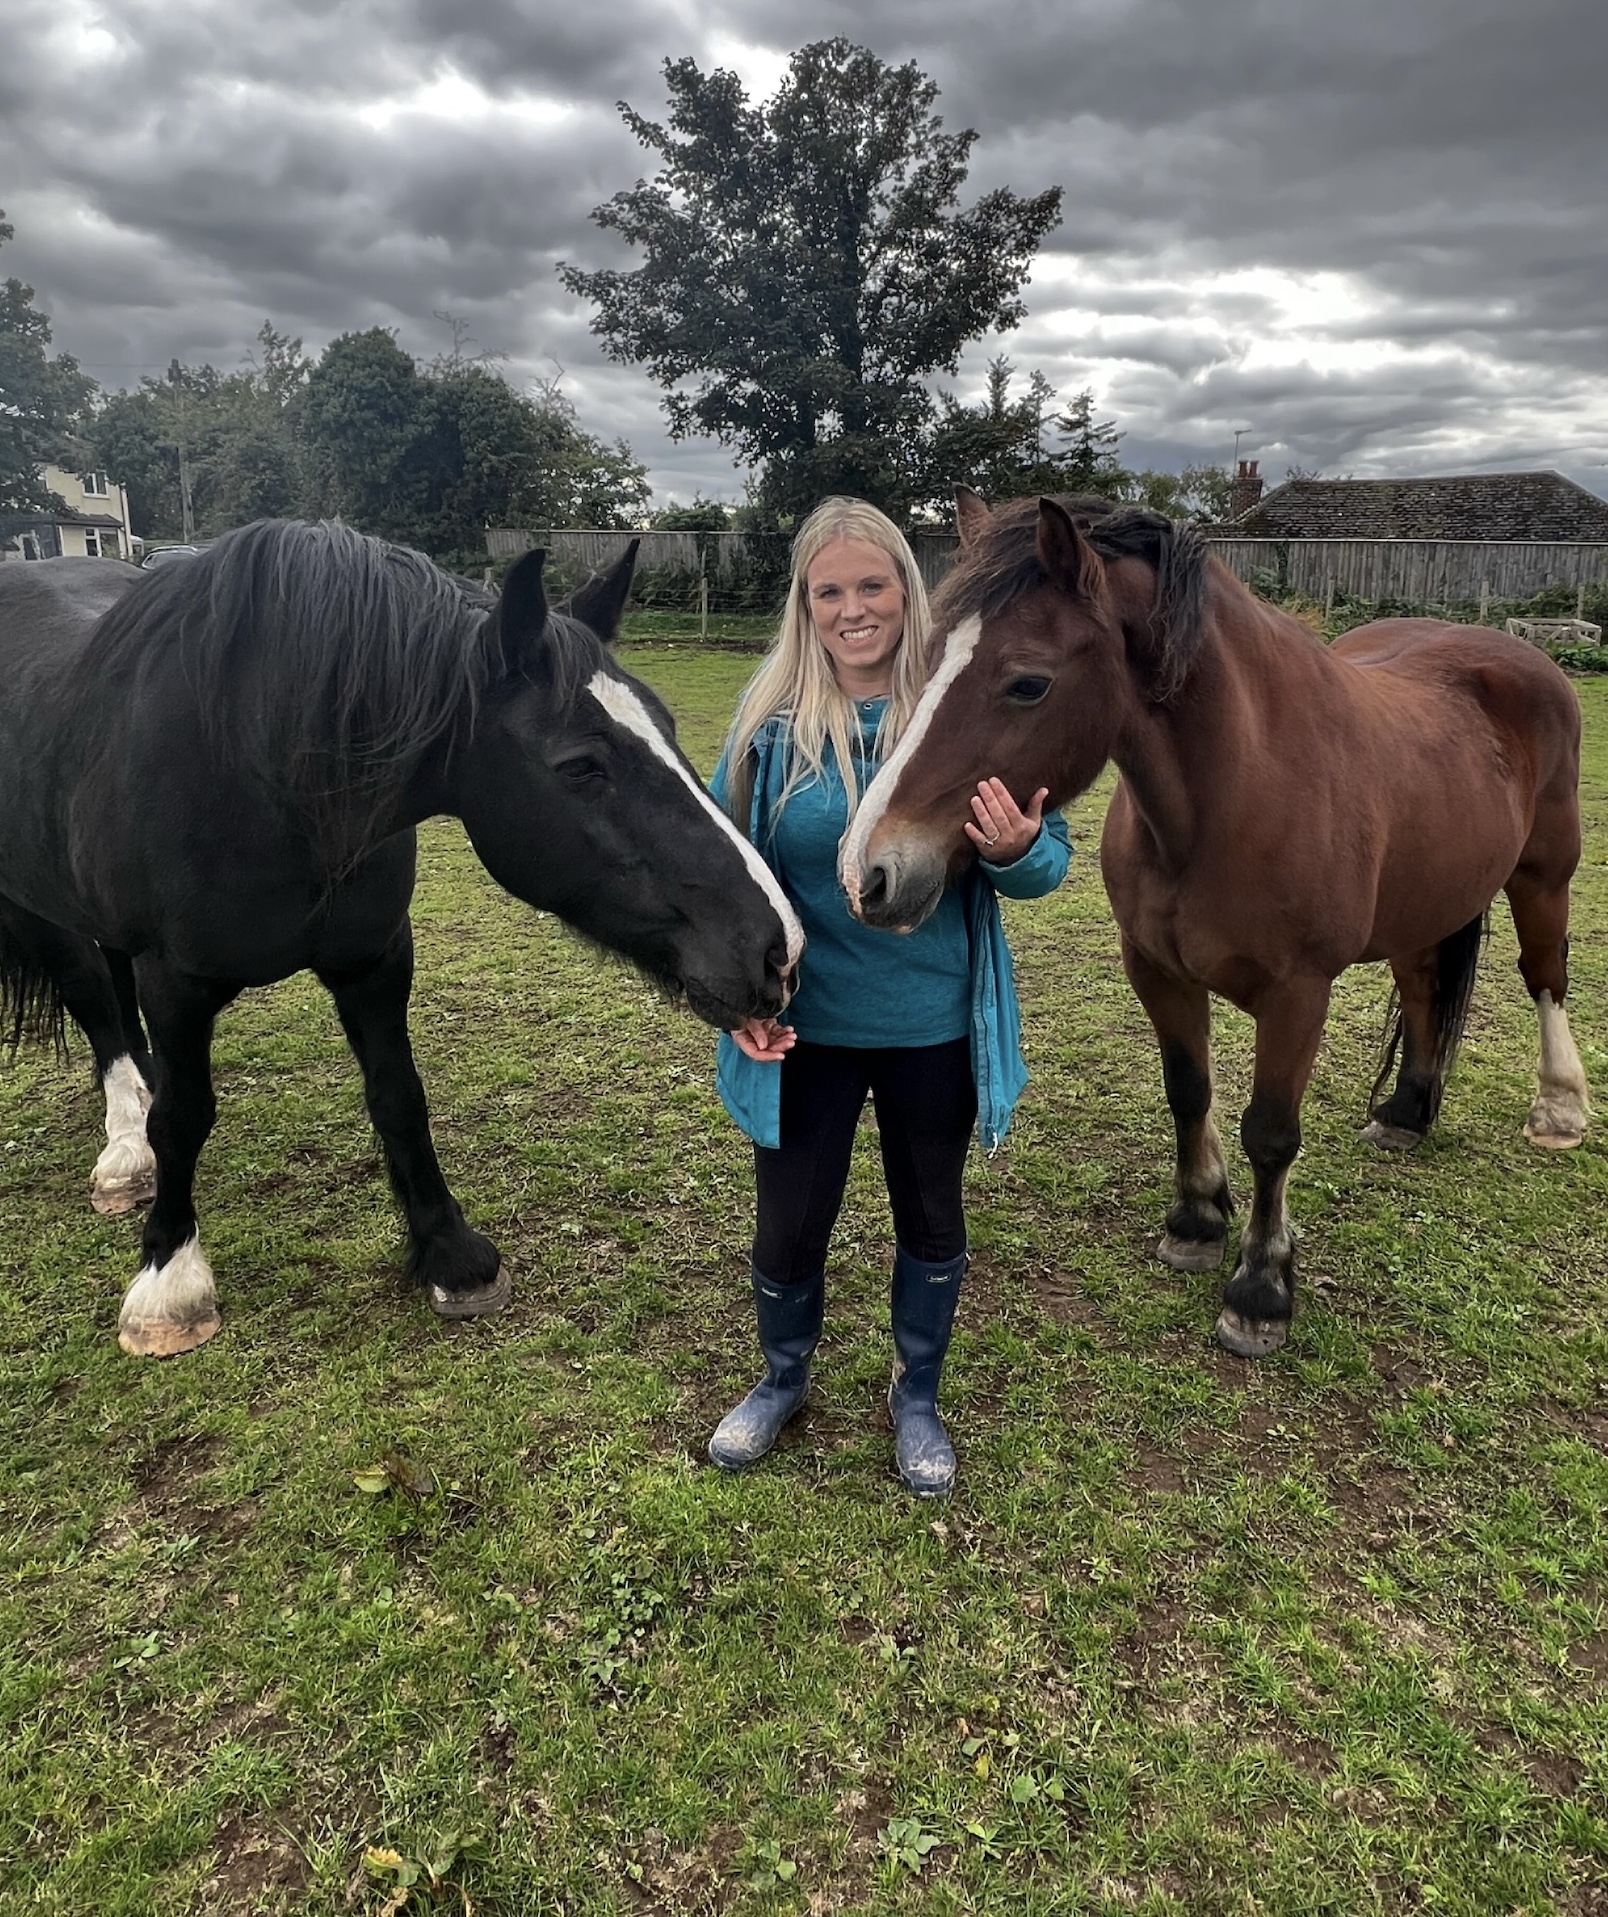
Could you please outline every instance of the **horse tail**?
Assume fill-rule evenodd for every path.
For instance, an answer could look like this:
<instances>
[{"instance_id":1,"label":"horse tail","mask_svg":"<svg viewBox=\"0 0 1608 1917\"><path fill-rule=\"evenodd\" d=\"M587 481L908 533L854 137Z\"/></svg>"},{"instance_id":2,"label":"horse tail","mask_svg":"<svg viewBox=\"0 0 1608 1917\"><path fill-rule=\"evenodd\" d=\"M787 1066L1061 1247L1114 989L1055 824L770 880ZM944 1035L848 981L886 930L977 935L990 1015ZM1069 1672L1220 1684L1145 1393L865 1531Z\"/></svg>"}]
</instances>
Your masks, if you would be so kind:
<instances>
[{"instance_id":1,"label":"horse tail","mask_svg":"<svg viewBox=\"0 0 1608 1917\"><path fill-rule=\"evenodd\" d=\"M1433 1004L1433 1037L1431 1055L1426 1062L1429 1078L1425 1124L1432 1124L1438 1115L1445 1081L1452 1067L1466 1027L1479 960L1489 931L1488 910L1439 943ZM1396 1064L1405 1033L1399 990L1393 986L1386 1012L1386 1027L1379 1070L1369 1100L1369 1111L1378 1109Z\"/></svg>"},{"instance_id":2,"label":"horse tail","mask_svg":"<svg viewBox=\"0 0 1608 1917\"><path fill-rule=\"evenodd\" d=\"M8 921L7 901L0 899L0 1043L14 1055L24 1038L50 1047L60 1056L67 1051L66 1008L57 981L45 967L32 941Z\"/></svg>"}]
</instances>

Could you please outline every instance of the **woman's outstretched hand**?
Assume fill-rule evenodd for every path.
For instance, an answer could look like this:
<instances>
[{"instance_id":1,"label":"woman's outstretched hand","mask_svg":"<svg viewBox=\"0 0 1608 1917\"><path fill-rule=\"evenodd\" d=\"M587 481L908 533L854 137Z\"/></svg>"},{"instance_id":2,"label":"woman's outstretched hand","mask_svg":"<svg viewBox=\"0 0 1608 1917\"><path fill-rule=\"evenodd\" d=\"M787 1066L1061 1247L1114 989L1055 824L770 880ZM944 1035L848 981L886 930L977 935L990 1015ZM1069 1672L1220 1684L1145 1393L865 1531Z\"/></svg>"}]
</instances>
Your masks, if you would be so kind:
<instances>
[{"instance_id":1,"label":"woman's outstretched hand","mask_svg":"<svg viewBox=\"0 0 1608 1917\"><path fill-rule=\"evenodd\" d=\"M1039 788L1025 811L1018 808L1008 788L998 778L988 778L981 782L971 802L975 820L966 822L966 832L982 857L992 864L1003 866L1013 863L1025 854L1037 838L1042 822L1042 809L1049 789Z\"/></svg>"},{"instance_id":2,"label":"woman's outstretched hand","mask_svg":"<svg viewBox=\"0 0 1608 1917\"><path fill-rule=\"evenodd\" d=\"M750 1019L731 1031L731 1036L738 1047L749 1058L762 1063L778 1063L796 1041L795 1031L774 1018Z\"/></svg>"}]
</instances>

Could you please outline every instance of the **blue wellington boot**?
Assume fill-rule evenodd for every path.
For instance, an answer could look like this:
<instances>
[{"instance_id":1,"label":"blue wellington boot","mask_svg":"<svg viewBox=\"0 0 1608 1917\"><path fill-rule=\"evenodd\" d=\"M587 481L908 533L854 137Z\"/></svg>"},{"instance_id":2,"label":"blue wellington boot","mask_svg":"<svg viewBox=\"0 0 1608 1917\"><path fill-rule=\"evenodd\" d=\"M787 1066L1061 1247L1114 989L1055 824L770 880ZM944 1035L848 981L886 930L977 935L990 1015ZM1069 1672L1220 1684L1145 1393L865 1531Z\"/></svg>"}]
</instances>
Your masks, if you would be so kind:
<instances>
[{"instance_id":1,"label":"blue wellington boot","mask_svg":"<svg viewBox=\"0 0 1608 1917\"><path fill-rule=\"evenodd\" d=\"M767 1376L719 1423L707 1447L710 1460L722 1469L737 1470L769 1453L786 1423L802 1409L808 1395L810 1362L822 1333L825 1288L824 1271L799 1283L778 1286L755 1270L752 1275L760 1346L767 1363Z\"/></svg>"},{"instance_id":2,"label":"blue wellington boot","mask_svg":"<svg viewBox=\"0 0 1608 1917\"><path fill-rule=\"evenodd\" d=\"M888 1402L894 1427L897 1469L906 1486L918 1498L944 1497L952 1490L956 1474L955 1455L935 1405L940 1375L948 1347L961 1284L968 1262L968 1253L938 1265L917 1260L900 1247L896 1252L892 1292L892 1329L896 1355Z\"/></svg>"}]
</instances>

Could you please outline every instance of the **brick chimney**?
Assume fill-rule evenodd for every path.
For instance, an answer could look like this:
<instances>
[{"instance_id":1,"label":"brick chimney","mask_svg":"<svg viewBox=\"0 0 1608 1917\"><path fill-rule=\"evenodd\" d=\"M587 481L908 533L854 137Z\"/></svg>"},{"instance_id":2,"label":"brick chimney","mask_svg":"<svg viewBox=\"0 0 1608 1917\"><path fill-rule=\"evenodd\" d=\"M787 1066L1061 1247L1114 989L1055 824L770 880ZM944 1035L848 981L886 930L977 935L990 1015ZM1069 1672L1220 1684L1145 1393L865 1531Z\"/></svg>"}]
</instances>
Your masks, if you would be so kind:
<instances>
[{"instance_id":1,"label":"brick chimney","mask_svg":"<svg viewBox=\"0 0 1608 1917\"><path fill-rule=\"evenodd\" d=\"M1229 506L1229 519L1236 519L1253 509L1260 501L1263 491L1263 483L1258 471L1258 461L1254 459L1241 459L1231 484Z\"/></svg>"}]
</instances>

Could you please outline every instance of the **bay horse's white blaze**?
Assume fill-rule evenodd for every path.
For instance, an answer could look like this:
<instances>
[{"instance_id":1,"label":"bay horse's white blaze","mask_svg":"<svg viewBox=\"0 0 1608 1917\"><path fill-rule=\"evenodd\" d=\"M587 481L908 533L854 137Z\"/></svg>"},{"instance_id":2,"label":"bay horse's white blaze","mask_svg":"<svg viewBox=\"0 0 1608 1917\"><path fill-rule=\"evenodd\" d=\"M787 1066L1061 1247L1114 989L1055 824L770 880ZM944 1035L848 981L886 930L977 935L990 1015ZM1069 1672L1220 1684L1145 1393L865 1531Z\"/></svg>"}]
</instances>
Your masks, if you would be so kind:
<instances>
[{"instance_id":1,"label":"bay horse's white blaze","mask_svg":"<svg viewBox=\"0 0 1608 1917\"><path fill-rule=\"evenodd\" d=\"M1564 1007L1554 1002L1550 991L1542 990L1536 1001L1540 1035L1540 1055L1537 1093L1524 1129L1526 1138L1543 1148L1566 1149L1580 1144L1591 1114L1586 1080Z\"/></svg>"},{"instance_id":2,"label":"bay horse's white blaze","mask_svg":"<svg viewBox=\"0 0 1608 1917\"><path fill-rule=\"evenodd\" d=\"M125 1296L120 1316L119 1345L134 1355L169 1356L192 1350L212 1337L220 1327L213 1272L199 1245L198 1237L191 1236L160 1269L152 1264L141 1270Z\"/></svg>"},{"instance_id":3,"label":"bay horse's white blaze","mask_svg":"<svg viewBox=\"0 0 1608 1917\"><path fill-rule=\"evenodd\" d=\"M945 640L942 660L923 691L905 731L892 754L868 786L840 848L839 877L852 906L858 908L864 852L872 832L885 813L902 770L921 743L942 700L970 660L981 637L981 617L973 614L952 630Z\"/></svg>"},{"instance_id":4,"label":"bay horse's white blaze","mask_svg":"<svg viewBox=\"0 0 1608 1917\"><path fill-rule=\"evenodd\" d=\"M153 1198L155 1189L155 1157L146 1139L146 1119L152 1095L131 1057L125 1055L115 1060L104 1076L106 1146L98 1159L92 1175L91 1203L96 1211L108 1215L122 1214Z\"/></svg>"},{"instance_id":5,"label":"bay horse's white blaze","mask_svg":"<svg viewBox=\"0 0 1608 1917\"><path fill-rule=\"evenodd\" d=\"M629 685L601 671L593 675L587 688L611 719L641 739L657 759L676 773L739 849L750 872L781 920L786 938L789 974L796 968L805 944L802 926L775 877L752 844L682 762L645 705Z\"/></svg>"}]
</instances>

